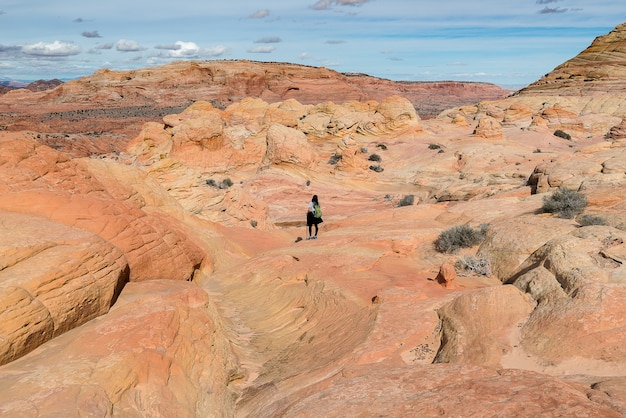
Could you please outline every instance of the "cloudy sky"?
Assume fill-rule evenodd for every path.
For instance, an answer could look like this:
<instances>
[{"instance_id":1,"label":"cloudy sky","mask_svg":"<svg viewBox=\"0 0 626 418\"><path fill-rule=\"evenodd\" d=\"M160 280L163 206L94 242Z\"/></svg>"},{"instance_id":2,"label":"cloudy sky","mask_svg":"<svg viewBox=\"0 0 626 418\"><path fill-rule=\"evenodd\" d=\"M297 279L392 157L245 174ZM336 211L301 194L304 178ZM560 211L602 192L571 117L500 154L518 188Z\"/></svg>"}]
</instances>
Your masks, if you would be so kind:
<instances>
[{"instance_id":1,"label":"cloudy sky","mask_svg":"<svg viewBox=\"0 0 626 418\"><path fill-rule=\"evenodd\" d=\"M325 67L342 72L357 72L394 80L426 81L438 80L486 81L505 86L523 86L529 84L587 47L595 37L605 34L626 20L625 0L265 0L53 0L0 0L0 80L69 79L91 74L98 69L122 70L160 65L176 60L245 59L259 61L277 61Z\"/></svg>"}]
</instances>

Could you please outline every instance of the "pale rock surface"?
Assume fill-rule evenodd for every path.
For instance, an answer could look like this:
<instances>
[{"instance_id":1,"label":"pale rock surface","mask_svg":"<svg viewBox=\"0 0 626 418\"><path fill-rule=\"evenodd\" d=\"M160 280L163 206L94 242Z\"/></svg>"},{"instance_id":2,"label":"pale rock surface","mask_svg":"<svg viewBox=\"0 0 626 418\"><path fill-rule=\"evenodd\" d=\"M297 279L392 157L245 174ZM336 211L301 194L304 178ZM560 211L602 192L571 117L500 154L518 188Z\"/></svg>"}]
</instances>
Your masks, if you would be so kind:
<instances>
[{"instance_id":1,"label":"pale rock surface","mask_svg":"<svg viewBox=\"0 0 626 418\"><path fill-rule=\"evenodd\" d=\"M511 330L520 327L524 324L535 307L536 302L513 286L507 285L476 290L465 293L442 307L438 311L442 324L442 345L435 360L439 363L458 363L496 367L501 367L501 359L503 355L511 351L516 341L511 341L509 334Z\"/></svg>"},{"instance_id":2,"label":"pale rock surface","mask_svg":"<svg viewBox=\"0 0 626 418\"><path fill-rule=\"evenodd\" d=\"M622 361L626 356L624 349L626 334L620 331L626 327L624 305L626 294L626 270L624 266L626 250L626 232L607 226L587 226L553 239L532 254L520 267L518 273L512 276L508 281L534 298L539 304L522 330L522 344L527 351L541 358L546 363L557 364L576 359L585 359L599 362L595 367L619 373L624 371ZM559 340L559 344L547 344L545 342ZM578 361L580 367L585 367L585 361ZM576 372L589 373L585 369Z\"/></svg>"},{"instance_id":3,"label":"pale rock surface","mask_svg":"<svg viewBox=\"0 0 626 418\"><path fill-rule=\"evenodd\" d=\"M287 126L276 124L272 124L267 131L267 153L265 157L269 164L290 164L308 168L312 166L317 160L315 154L308 144L305 134L293 128Z\"/></svg>"},{"instance_id":4,"label":"pale rock surface","mask_svg":"<svg viewBox=\"0 0 626 418\"><path fill-rule=\"evenodd\" d=\"M489 139L501 139L503 134L501 124L494 118L490 116L484 116L479 119L478 124L474 131L474 135Z\"/></svg>"}]
</instances>

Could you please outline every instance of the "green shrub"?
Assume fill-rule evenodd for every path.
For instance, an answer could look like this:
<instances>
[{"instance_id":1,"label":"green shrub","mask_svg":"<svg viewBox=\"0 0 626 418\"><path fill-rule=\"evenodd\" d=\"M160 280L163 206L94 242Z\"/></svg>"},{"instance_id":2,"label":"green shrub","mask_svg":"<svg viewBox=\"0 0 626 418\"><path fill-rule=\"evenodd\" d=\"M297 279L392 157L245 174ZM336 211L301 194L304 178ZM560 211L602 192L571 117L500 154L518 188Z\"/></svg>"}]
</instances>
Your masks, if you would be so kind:
<instances>
[{"instance_id":1,"label":"green shrub","mask_svg":"<svg viewBox=\"0 0 626 418\"><path fill-rule=\"evenodd\" d=\"M383 169L380 165L371 165L370 164L369 169L376 172L380 172L384 171L384 167Z\"/></svg>"},{"instance_id":2,"label":"green shrub","mask_svg":"<svg viewBox=\"0 0 626 418\"><path fill-rule=\"evenodd\" d=\"M570 219L583 212L587 205L587 200L584 195L576 191L566 188L560 188L548 196L543 196L543 212L556 213L561 218Z\"/></svg>"},{"instance_id":3,"label":"green shrub","mask_svg":"<svg viewBox=\"0 0 626 418\"><path fill-rule=\"evenodd\" d=\"M207 185L213 187L217 188L218 186L214 179L207 179L206 182Z\"/></svg>"},{"instance_id":4,"label":"green shrub","mask_svg":"<svg viewBox=\"0 0 626 418\"><path fill-rule=\"evenodd\" d=\"M479 244L483 241L486 232L488 228L488 224L483 224L477 230L468 225L458 225L442 232L435 241L435 247L437 251L445 253L451 253L456 252L461 248L469 248Z\"/></svg>"},{"instance_id":5,"label":"green shrub","mask_svg":"<svg viewBox=\"0 0 626 418\"><path fill-rule=\"evenodd\" d=\"M464 256L455 263L455 270L458 275L465 276L481 276L479 275L487 276L491 276L490 262L484 257L479 258L472 256Z\"/></svg>"},{"instance_id":6,"label":"green shrub","mask_svg":"<svg viewBox=\"0 0 626 418\"><path fill-rule=\"evenodd\" d=\"M377 154L371 154L368 159L370 161L381 162L382 160L382 158Z\"/></svg>"},{"instance_id":7,"label":"green shrub","mask_svg":"<svg viewBox=\"0 0 626 418\"><path fill-rule=\"evenodd\" d=\"M554 132L553 135L567 140L571 140L571 135L559 129Z\"/></svg>"},{"instance_id":8,"label":"green shrub","mask_svg":"<svg viewBox=\"0 0 626 418\"><path fill-rule=\"evenodd\" d=\"M441 148L441 146L437 144L432 143L428 145L428 148L432 150L439 149Z\"/></svg>"},{"instance_id":9,"label":"green shrub","mask_svg":"<svg viewBox=\"0 0 626 418\"><path fill-rule=\"evenodd\" d=\"M397 206L400 207L406 206L410 206L414 204L414 196L412 195L406 195L398 202Z\"/></svg>"},{"instance_id":10,"label":"green shrub","mask_svg":"<svg viewBox=\"0 0 626 418\"><path fill-rule=\"evenodd\" d=\"M607 225L607 224L606 220L602 217L595 215L585 214L577 218L577 222L582 226L599 225Z\"/></svg>"}]
</instances>

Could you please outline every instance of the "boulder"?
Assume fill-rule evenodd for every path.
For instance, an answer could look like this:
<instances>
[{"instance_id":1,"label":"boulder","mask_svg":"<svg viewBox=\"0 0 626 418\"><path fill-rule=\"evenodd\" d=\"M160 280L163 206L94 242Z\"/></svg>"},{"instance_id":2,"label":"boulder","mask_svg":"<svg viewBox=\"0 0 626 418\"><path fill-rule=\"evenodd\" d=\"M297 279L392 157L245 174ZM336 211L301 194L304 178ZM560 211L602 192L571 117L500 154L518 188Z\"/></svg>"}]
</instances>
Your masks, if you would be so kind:
<instances>
[{"instance_id":1,"label":"boulder","mask_svg":"<svg viewBox=\"0 0 626 418\"><path fill-rule=\"evenodd\" d=\"M503 355L512 350L512 341L508 338L511 331L524 324L536 305L535 301L513 286L492 287L465 292L438 310L439 315L442 322L442 344L435 360L438 363L459 363L499 367Z\"/></svg>"},{"instance_id":2,"label":"boulder","mask_svg":"<svg viewBox=\"0 0 626 418\"><path fill-rule=\"evenodd\" d=\"M494 118L490 116L484 116L479 119L478 124L473 133L474 135L485 138L492 139L503 139L502 127L500 123Z\"/></svg>"}]
</instances>

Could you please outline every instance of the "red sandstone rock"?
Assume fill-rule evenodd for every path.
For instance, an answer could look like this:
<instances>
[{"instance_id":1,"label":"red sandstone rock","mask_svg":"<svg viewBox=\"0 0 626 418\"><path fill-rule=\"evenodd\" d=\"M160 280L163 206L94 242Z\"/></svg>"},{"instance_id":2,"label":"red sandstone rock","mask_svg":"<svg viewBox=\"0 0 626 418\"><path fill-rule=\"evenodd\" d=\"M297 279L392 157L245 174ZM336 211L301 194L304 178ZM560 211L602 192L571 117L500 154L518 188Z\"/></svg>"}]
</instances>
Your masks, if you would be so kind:
<instances>
[{"instance_id":1,"label":"red sandstone rock","mask_svg":"<svg viewBox=\"0 0 626 418\"><path fill-rule=\"evenodd\" d=\"M456 273L455 269L453 265L448 263L445 263L440 266L439 272L435 280L440 284L447 288L453 288L453 282L456 278Z\"/></svg>"}]
</instances>

